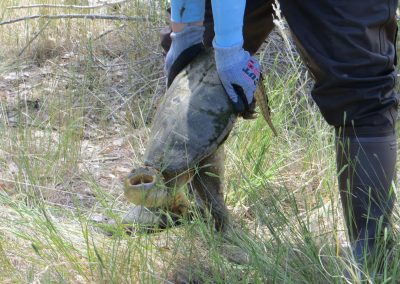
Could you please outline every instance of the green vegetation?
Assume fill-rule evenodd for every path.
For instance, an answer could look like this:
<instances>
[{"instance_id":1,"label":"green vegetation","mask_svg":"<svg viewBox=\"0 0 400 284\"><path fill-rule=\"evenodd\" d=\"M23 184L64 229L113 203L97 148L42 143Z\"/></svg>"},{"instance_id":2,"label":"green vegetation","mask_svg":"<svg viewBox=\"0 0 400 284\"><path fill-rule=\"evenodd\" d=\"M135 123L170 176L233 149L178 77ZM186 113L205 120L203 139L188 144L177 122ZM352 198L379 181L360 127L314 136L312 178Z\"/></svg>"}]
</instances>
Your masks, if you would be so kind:
<instances>
[{"instance_id":1,"label":"green vegetation","mask_svg":"<svg viewBox=\"0 0 400 284\"><path fill-rule=\"evenodd\" d=\"M275 32L261 52L267 75L265 82L278 135L274 137L261 116L255 120L238 122L226 143L226 173L225 178L227 202L237 224L238 234L233 241L251 255L250 265L235 265L226 260L220 248L223 243L210 222L201 217L188 221L182 226L153 234L137 233L128 235L118 219L132 206L123 197L122 181L132 167L139 165L146 143L148 130L157 100L164 93L163 58L158 42L158 32L165 24L164 1L127 1L120 5L89 9L56 8L52 7L6 9L13 5L33 4L32 0L0 0L0 21L35 14L97 13L114 15L149 16L149 21L119 21L72 19L49 20L43 19L31 20L0 26L0 283L266 283L345 283L341 273L346 266L351 268L351 258L345 246L346 240L338 195L332 129L326 124L309 96L310 80L298 57L282 38L287 31ZM397 283L400 278L399 262L400 254L397 250L378 283ZM93 5L92 1L64 1L66 5ZM59 4L63 1L40 0L34 3Z\"/></svg>"}]
</instances>

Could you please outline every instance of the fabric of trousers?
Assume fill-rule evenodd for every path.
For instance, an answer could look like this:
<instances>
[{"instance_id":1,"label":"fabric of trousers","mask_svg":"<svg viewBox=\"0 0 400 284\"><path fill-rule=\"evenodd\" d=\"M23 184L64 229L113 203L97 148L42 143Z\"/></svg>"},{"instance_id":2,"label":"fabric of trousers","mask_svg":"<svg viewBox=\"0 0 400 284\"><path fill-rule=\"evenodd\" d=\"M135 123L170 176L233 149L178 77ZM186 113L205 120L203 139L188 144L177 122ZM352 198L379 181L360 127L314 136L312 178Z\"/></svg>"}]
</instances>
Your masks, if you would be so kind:
<instances>
[{"instance_id":1,"label":"fabric of trousers","mask_svg":"<svg viewBox=\"0 0 400 284\"><path fill-rule=\"evenodd\" d=\"M398 107L398 95L394 92L396 53L395 46L397 30L395 15L398 0L356 0L352 1L338 0L280 0L281 8L292 32L294 40L305 64L315 80L315 84L311 94L327 122L350 136L386 136L393 133ZM257 51L274 27L273 20L273 1L263 0L247 0L243 29L244 39L244 48L253 54ZM214 36L211 1L207 0L206 5L204 45L210 46ZM171 30L167 28L162 31L161 44L165 51L169 50L170 41L169 34Z\"/></svg>"}]
</instances>

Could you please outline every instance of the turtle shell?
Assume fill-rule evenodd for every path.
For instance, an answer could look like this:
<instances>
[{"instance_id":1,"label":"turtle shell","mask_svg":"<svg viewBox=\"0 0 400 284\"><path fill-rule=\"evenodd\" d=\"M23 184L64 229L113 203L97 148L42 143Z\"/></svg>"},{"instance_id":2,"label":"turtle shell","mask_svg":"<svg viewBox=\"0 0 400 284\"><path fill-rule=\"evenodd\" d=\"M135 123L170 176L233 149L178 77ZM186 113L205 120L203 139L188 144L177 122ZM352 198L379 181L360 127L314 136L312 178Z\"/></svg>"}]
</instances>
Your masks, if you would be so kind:
<instances>
[{"instance_id":1,"label":"turtle shell","mask_svg":"<svg viewBox=\"0 0 400 284\"><path fill-rule=\"evenodd\" d=\"M237 117L230 101L219 79L212 51L208 50L199 55L176 77L164 96L157 110L151 129L150 138L144 156L145 165L167 172L181 172L194 167L200 161L214 152L225 140L232 128Z\"/></svg>"}]
</instances>

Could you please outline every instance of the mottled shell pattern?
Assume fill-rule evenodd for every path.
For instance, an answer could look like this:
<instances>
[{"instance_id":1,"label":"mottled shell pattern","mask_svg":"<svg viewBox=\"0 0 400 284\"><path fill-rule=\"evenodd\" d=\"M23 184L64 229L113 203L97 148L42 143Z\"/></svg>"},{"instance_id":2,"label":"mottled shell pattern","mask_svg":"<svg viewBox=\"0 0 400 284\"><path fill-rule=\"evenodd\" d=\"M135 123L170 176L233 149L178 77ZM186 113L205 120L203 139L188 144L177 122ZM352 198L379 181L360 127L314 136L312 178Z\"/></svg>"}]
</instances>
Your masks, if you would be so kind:
<instances>
[{"instance_id":1,"label":"mottled shell pattern","mask_svg":"<svg viewBox=\"0 0 400 284\"><path fill-rule=\"evenodd\" d=\"M158 108L152 125L150 137L144 157L145 164L161 171L174 172L180 172L192 168L201 160L214 152L221 143L225 140L232 128L237 117L226 93L219 79L212 51L205 51L189 64L176 78L165 94Z\"/></svg>"}]
</instances>

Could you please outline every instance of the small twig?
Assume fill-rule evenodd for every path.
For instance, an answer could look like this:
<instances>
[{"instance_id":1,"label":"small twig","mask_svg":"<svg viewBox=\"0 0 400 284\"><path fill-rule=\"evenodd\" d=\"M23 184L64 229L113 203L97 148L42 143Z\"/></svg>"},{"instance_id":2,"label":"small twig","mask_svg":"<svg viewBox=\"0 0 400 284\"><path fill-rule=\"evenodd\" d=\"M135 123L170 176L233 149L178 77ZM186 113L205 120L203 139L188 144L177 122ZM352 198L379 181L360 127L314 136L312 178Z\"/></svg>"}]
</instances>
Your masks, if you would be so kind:
<instances>
[{"instance_id":1,"label":"small twig","mask_svg":"<svg viewBox=\"0 0 400 284\"><path fill-rule=\"evenodd\" d=\"M126 27L126 24L123 24L123 25L119 27L116 29L110 29L104 32L100 35L95 38L94 41L96 41L109 34Z\"/></svg>"},{"instance_id":2,"label":"small twig","mask_svg":"<svg viewBox=\"0 0 400 284\"><path fill-rule=\"evenodd\" d=\"M58 19L87 19L94 20L99 19L110 20L133 21L149 21L148 17L131 16L121 15L113 15L93 14L61 14L57 15L33 15L9 20L0 22L0 26L3 25L11 24L23 21L34 19L38 19L38 18L51 20Z\"/></svg>"},{"instance_id":3,"label":"small twig","mask_svg":"<svg viewBox=\"0 0 400 284\"><path fill-rule=\"evenodd\" d=\"M12 6L6 8L10 10L18 9L22 9L43 8L53 8L74 9L95 9L104 7L108 6L119 5L123 3L127 2L127 0L122 0L115 2L111 3L107 2L101 4L89 6L73 5L53 4L32 4L30 5Z\"/></svg>"},{"instance_id":4,"label":"small twig","mask_svg":"<svg viewBox=\"0 0 400 284\"><path fill-rule=\"evenodd\" d=\"M141 92L145 89L150 85L150 82L145 82L143 86L138 89L138 90L129 97L126 100L125 98L123 103L122 103L117 107L110 113L108 114L106 118L110 118L111 117L118 111L126 105L129 101L135 97L135 95L136 95ZM112 90L117 93L122 99L124 97L115 89Z\"/></svg>"},{"instance_id":5,"label":"small twig","mask_svg":"<svg viewBox=\"0 0 400 284\"><path fill-rule=\"evenodd\" d=\"M46 23L34 36L25 46L20 52L18 55L19 58L32 43L44 30L48 25L49 25L50 21L49 19Z\"/></svg>"},{"instance_id":6,"label":"small twig","mask_svg":"<svg viewBox=\"0 0 400 284\"><path fill-rule=\"evenodd\" d=\"M106 157L93 159L89 160L85 160L85 162L92 162L90 163L98 162L115 161L120 159L122 157L118 156L113 156L111 157Z\"/></svg>"}]
</instances>

